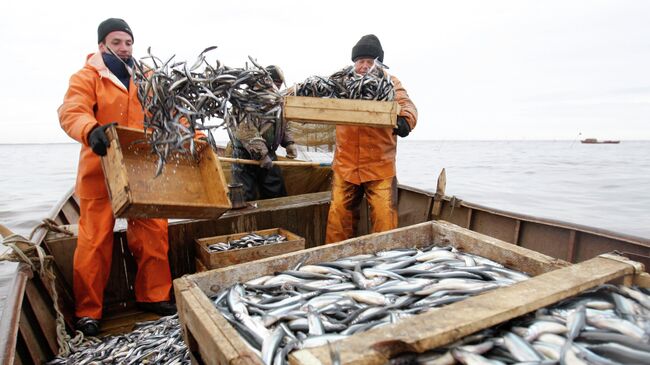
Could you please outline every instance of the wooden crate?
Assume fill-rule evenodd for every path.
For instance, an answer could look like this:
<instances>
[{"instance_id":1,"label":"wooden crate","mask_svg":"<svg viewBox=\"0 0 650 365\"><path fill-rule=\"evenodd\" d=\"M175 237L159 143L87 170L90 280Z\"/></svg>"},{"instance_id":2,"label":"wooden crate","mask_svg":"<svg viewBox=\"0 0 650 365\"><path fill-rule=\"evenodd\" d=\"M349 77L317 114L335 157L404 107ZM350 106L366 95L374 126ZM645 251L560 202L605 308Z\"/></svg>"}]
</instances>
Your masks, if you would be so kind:
<instances>
[{"instance_id":1,"label":"wooden crate","mask_svg":"<svg viewBox=\"0 0 650 365\"><path fill-rule=\"evenodd\" d=\"M383 364L396 354L407 351L421 352L448 344L467 335L551 304L603 283L642 272L642 266L618 256L600 257L575 265L440 221L433 221L382 233L374 234L271 258L183 277L174 281L177 304L186 342L194 361L210 364L262 363L237 332L218 311L209 298L223 288L258 277L287 269L303 261L308 264L334 260L343 257L401 247L422 247L430 244L451 245L462 251L476 254L499 262L511 268L529 273L534 277L508 287L496 289L399 322L354 335L334 343L343 364ZM292 353L289 360L293 364L330 364L330 351L328 345Z\"/></svg>"},{"instance_id":2,"label":"wooden crate","mask_svg":"<svg viewBox=\"0 0 650 365\"><path fill-rule=\"evenodd\" d=\"M273 228L264 230L211 237L199 239L195 240L197 262L200 261L201 266L197 266L197 272L200 267L207 270L222 268L229 266L275 256L304 249L305 247L305 239L287 230L280 228ZM266 235L279 234L285 236L287 240L279 243L233 250L218 252L212 252L207 249L209 245L219 242L226 242L243 237L251 233L255 233L261 235Z\"/></svg>"},{"instance_id":3,"label":"wooden crate","mask_svg":"<svg viewBox=\"0 0 650 365\"><path fill-rule=\"evenodd\" d=\"M288 121L326 124L349 125L394 128L396 127L396 119L400 108L397 102L363 100L341 99L335 99L311 97L285 96L283 113L284 119Z\"/></svg>"},{"instance_id":4,"label":"wooden crate","mask_svg":"<svg viewBox=\"0 0 650 365\"><path fill-rule=\"evenodd\" d=\"M205 142L196 142L198 159L187 155L175 154L169 159L160 176L155 177L157 156L151 153L149 145L143 142L145 138L142 130L120 127L112 127L106 131L110 142L106 157L102 157L102 165L115 216L127 218L216 218L231 208L225 176L216 155Z\"/></svg>"}]
</instances>

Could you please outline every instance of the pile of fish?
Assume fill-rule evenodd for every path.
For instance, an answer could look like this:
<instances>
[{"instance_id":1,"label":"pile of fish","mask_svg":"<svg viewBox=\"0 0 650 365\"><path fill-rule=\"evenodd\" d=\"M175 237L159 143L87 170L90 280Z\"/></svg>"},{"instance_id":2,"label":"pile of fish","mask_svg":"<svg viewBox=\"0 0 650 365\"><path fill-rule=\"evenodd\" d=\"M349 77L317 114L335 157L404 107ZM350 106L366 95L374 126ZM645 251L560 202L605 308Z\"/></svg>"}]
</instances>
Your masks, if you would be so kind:
<instances>
[{"instance_id":1,"label":"pile of fish","mask_svg":"<svg viewBox=\"0 0 650 365\"><path fill-rule=\"evenodd\" d=\"M393 250L344 258L335 261L297 267L274 275L264 276L223 290L213 299L216 307L267 364L283 364L291 350L317 346L374 328L397 322L398 320L490 290L528 279L527 275L504 267L496 262L474 255L460 252L451 247L432 246L422 250L413 248Z\"/></svg>"},{"instance_id":2,"label":"pile of fish","mask_svg":"<svg viewBox=\"0 0 650 365\"><path fill-rule=\"evenodd\" d=\"M173 62L174 56L165 61L153 55L149 48L147 57L135 62L134 73L134 81L138 89L138 96L145 112L144 128L151 132L147 137L147 141L158 158L157 177L161 172L168 158L174 153L184 153L196 154L194 139L198 131L203 131L208 141L212 146L217 146L210 129L224 127L235 130L242 123L262 134L264 130L280 119L282 98L274 84L269 73L249 56L251 65L244 68L233 68L223 65L218 59L215 64L210 64L204 55L217 47L207 47L191 66L184 62ZM222 123L210 125L206 122L212 118L223 119Z\"/></svg>"},{"instance_id":3,"label":"pile of fish","mask_svg":"<svg viewBox=\"0 0 650 365\"><path fill-rule=\"evenodd\" d=\"M494 365L518 363L523 364L573 364L578 365L595 364L606 365L629 364L650 364L650 296L647 291L623 286L604 285L593 290L532 314L516 319L505 324L470 336L445 348L421 354L405 354L391 360L391 364L399 365L414 364L490 364Z\"/></svg>"},{"instance_id":4,"label":"pile of fish","mask_svg":"<svg viewBox=\"0 0 650 365\"><path fill-rule=\"evenodd\" d=\"M283 242L287 240L286 236L280 234L262 235L252 233L235 240L230 240L226 242L218 242L207 246L209 251L214 252L226 251L245 248L261 246Z\"/></svg>"},{"instance_id":5,"label":"pile of fish","mask_svg":"<svg viewBox=\"0 0 650 365\"><path fill-rule=\"evenodd\" d=\"M316 76L312 76L296 86L296 96L302 96L348 99L356 99L386 101L393 101L395 98L395 93L394 86L390 77L384 70L385 66L381 64L378 60L375 60L375 64L366 74L362 75L355 72L353 66L347 67L333 74L327 78Z\"/></svg>"},{"instance_id":6,"label":"pile of fish","mask_svg":"<svg viewBox=\"0 0 650 365\"><path fill-rule=\"evenodd\" d=\"M177 314L172 316L162 317L159 320L139 323L133 331L127 334L97 339L90 338L79 347L68 357L57 357L48 363L49 365L98 364L160 364L175 365L191 363L188 350L183 340Z\"/></svg>"}]
</instances>

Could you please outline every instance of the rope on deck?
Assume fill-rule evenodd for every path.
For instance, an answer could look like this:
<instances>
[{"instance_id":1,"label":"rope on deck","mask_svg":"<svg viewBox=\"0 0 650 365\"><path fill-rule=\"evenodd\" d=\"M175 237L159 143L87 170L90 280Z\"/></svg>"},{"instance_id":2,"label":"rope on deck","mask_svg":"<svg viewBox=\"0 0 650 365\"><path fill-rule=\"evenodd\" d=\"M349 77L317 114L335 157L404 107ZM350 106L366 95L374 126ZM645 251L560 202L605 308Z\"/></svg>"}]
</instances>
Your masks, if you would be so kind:
<instances>
[{"instance_id":1,"label":"rope on deck","mask_svg":"<svg viewBox=\"0 0 650 365\"><path fill-rule=\"evenodd\" d=\"M66 331L64 317L59 308L58 301L59 298L55 283L56 277L51 265L46 263L45 259L47 255L42 247L31 240L36 230L42 227L54 232L72 235L71 231L58 227L54 221L50 219L44 219L41 223L33 229L28 240L20 235L12 233L2 239L1 243L12 249L13 252L6 253L0 256L0 260L19 262L23 262L29 265L33 272L38 272L44 284L49 283L54 309L56 313L56 326L57 342L59 346L59 356L67 356L86 341L82 332L76 330L76 335L73 339ZM33 257L33 252L36 252L37 257ZM23 246L22 250L19 246Z\"/></svg>"}]
</instances>

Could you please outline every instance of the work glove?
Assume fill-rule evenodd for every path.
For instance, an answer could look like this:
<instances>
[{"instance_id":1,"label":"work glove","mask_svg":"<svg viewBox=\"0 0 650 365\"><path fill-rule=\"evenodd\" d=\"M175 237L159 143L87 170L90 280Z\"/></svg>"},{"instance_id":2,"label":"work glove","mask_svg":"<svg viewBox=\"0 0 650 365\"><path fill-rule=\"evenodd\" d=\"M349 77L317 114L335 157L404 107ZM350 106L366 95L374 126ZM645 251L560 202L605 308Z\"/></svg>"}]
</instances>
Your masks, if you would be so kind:
<instances>
[{"instance_id":1,"label":"work glove","mask_svg":"<svg viewBox=\"0 0 650 365\"><path fill-rule=\"evenodd\" d=\"M295 143L291 143L285 147L286 153L286 157L290 159L295 159L297 156L297 149Z\"/></svg>"},{"instance_id":2,"label":"work glove","mask_svg":"<svg viewBox=\"0 0 650 365\"><path fill-rule=\"evenodd\" d=\"M94 153L100 156L105 156L107 152L107 148L110 144L105 132L109 128L113 125L117 125L117 123L111 123L106 125L100 126L93 128L89 134L88 139L89 145Z\"/></svg>"},{"instance_id":3,"label":"work glove","mask_svg":"<svg viewBox=\"0 0 650 365\"><path fill-rule=\"evenodd\" d=\"M398 116L397 119L397 127L393 129L393 134L403 138L408 136L411 130L411 129L409 125L406 120L406 118L402 116Z\"/></svg>"},{"instance_id":4,"label":"work glove","mask_svg":"<svg viewBox=\"0 0 650 365\"><path fill-rule=\"evenodd\" d=\"M256 137L249 140L245 145L245 147L253 159L259 161L263 159L268 153L268 147L267 147L264 139L260 137Z\"/></svg>"},{"instance_id":5,"label":"work glove","mask_svg":"<svg viewBox=\"0 0 650 365\"><path fill-rule=\"evenodd\" d=\"M273 167L273 163L271 159L267 154L263 159L260 160L260 167L261 167L268 170L272 168Z\"/></svg>"}]
</instances>

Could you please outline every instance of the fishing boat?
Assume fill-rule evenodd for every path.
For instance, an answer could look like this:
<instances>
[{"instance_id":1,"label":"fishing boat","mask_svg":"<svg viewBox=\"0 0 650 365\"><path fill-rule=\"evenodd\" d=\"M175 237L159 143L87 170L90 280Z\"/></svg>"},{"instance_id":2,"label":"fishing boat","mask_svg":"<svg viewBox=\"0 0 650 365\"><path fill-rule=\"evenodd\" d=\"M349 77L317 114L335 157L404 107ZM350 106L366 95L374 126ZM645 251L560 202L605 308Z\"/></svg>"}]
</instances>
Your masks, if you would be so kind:
<instances>
[{"instance_id":1,"label":"fishing boat","mask_svg":"<svg viewBox=\"0 0 650 365\"><path fill-rule=\"evenodd\" d=\"M600 141L595 138L588 138L581 140L581 143L586 144L619 144L620 142L620 140L604 140Z\"/></svg>"},{"instance_id":2,"label":"fishing boat","mask_svg":"<svg viewBox=\"0 0 650 365\"><path fill-rule=\"evenodd\" d=\"M73 328L72 263L79 217L79 202L72 188L52 209L45 223L36 228L29 244L17 242L17 246L31 258L32 267L24 263L0 261L0 285L6 294L1 310L0 339L0 361L4 364L42 363L54 357L59 351L62 325ZM596 228L509 212L468 202L445 194L445 175L443 170L436 184L432 182L432 190L428 191L404 185L398 187L398 207L400 228L432 220L443 220L484 235L570 262L580 262L614 250L646 265L650 265L650 240ZM217 219L199 219L171 220L169 226L169 253L172 276L177 278L197 271L195 240L207 237L281 227L304 238L307 248L323 245L330 199L331 168L315 166L308 167L290 166L283 168L289 197L256 201L241 209L230 210ZM140 312L136 307L132 288L135 276L136 265L127 248L126 228L118 222L114 235L113 262L109 282L105 294L105 313L102 322L102 335L129 332L135 322L157 318L153 314ZM371 231L368 208L364 200L362 207L358 235L363 235ZM39 246L43 251L40 260L33 245ZM7 230L0 230L5 239L12 233ZM228 176L229 164L225 163L224 168ZM61 314L57 327L57 311Z\"/></svg>"}]
</instances>

